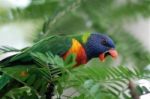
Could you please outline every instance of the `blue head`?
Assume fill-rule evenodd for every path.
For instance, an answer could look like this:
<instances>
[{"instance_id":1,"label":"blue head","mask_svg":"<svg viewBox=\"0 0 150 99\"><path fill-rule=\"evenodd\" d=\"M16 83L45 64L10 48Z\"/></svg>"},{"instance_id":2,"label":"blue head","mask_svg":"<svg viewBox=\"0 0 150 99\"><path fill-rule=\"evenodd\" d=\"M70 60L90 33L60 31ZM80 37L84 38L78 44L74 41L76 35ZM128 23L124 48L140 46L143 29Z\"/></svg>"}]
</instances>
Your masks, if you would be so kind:
<instances>
[{"instance_id":1,"label":"blue head","mask_svg":"<svg viewBox=\"0 0 150 99\"><path fill-rule=\"evenodd\" d=\"M86 53L88 58L89 59L97 57L100 57L98 58L102 61L104 61L105 57L109 55L113 56L111 57L116 57L117 55L117 51L115 49L115 45L112 39L106 35L101 34L97 33L92 33L92 35L91 33L87 39L87 41L84 46L85 46Z\"/></svg>"}]
</instances>

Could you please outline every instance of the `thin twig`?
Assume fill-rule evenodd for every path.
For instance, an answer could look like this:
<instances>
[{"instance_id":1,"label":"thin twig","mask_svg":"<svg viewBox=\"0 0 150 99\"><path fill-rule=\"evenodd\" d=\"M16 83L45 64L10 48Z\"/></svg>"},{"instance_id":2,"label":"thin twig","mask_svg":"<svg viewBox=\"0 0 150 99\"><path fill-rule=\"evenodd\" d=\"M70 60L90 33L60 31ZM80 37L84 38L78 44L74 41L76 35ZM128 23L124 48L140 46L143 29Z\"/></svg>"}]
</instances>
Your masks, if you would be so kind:
<instances>
[{"instance_id":1,"label":"thin twig","mask_svg":"<svg viewBox=\"0 0 150 99\"><path fill-rule=\"evenodd\" d=\"M128 88L129 88L131 95L132 99L140 99L140 98L137 92L136 91L136 87L134 83L132 82L134 81L129 80Z\"/></svg>"}]
</instances>

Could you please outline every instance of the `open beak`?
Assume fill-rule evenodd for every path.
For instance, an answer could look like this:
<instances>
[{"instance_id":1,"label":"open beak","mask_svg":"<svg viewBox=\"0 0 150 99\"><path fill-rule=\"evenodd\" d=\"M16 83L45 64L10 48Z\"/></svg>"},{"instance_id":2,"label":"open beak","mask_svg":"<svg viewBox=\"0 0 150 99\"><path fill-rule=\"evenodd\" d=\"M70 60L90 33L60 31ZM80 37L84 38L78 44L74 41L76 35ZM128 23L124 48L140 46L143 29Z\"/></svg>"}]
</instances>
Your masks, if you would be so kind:
<instances>
[{"instance_id":1,"label":"open beak","mask_svg":"<svg viewBox=\"0 0 150 99\"><path fill-rule=\"evenodd\" d=\"M102 62L105 61L106 56L110 55L112 58L116 58L118 56L118 52L114 49L111 49L99 55L99 58Z\"/></svg>"}]
</instances>

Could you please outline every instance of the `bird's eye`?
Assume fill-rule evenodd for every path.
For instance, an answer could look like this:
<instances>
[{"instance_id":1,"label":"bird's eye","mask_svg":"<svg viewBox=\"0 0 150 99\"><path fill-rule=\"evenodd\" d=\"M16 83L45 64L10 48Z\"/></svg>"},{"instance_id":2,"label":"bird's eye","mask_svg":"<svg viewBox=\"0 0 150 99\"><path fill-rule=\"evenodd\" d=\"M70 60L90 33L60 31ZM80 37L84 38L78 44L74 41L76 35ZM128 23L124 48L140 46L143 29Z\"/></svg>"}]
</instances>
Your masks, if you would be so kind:
<instances>
[{"instance_id":1,"label":"bird's eye","mask_svg":"<svg viewBox=\"0 0 150 99\"><path fill-rule=\"evenodd\" d=\"M106 45L107 44L107 40L105 39L104 38L101 42L102 45Z\"/></svg>"}]
</instances>

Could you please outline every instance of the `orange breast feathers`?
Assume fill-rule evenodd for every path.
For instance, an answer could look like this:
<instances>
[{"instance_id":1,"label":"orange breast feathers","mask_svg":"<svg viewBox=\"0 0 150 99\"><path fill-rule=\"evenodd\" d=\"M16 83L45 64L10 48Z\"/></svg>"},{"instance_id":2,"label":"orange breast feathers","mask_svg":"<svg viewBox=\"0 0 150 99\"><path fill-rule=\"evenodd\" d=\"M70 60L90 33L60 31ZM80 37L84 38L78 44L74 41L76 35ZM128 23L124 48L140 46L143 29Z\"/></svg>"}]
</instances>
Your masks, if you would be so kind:
<instances>
[{"instance_id":1,"label":"orange breast feathers","mask_svg":"<svg viewBox=\"0 0 150 99\"><path fill-rule=\"evenodd\" d=\"M76 60L77 64L74 66L76 66L87 63L87 56L84 48L80 42L75 39L72 39L72 44L69 50L64 54L63 58L66 59L66 57L70 54L75 54L76 56Z\"/></svg>"}]
</instances>

